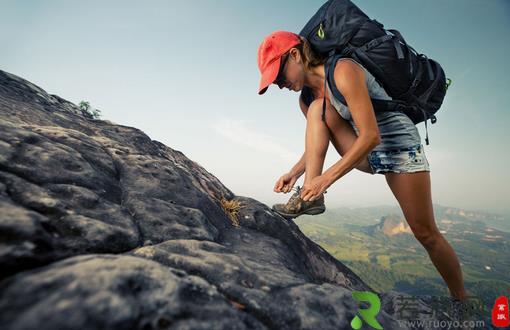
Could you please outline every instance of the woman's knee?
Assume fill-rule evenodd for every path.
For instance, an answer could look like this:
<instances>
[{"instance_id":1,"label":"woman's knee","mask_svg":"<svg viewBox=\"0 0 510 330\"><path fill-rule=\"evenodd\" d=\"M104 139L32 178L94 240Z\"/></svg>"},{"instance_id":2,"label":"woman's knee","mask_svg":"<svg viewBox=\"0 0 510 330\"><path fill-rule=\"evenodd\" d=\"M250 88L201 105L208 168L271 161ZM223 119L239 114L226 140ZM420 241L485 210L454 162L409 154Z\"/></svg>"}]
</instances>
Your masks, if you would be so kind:
<instances>
[{"instance_id":1,"label":"woman's knee","mask_svg":"<svg viewBox=\"0 0 510 330\"><path fill-rule=\"evenodd\" d=\"M317 98L309 105L307 113L307 120L321 120L322 113L323 109L323 99L321 98Z\"/></svg>"},{"instance_id":2,"label":"woman's knee","mask_svg":"<svg viewBox=\"0 0 510 330\"><path fill-rule=\"evenodd\" d=\"M323 108L323 98L316 98L310 105L308 109L307 115L307 119L316 120L322 120ZM335 118L335 115L339 117L339 115L334 108L328 99L326 99L325 123L329 127L333 127L336 123L339 118Z\"/></svg>"},{"instance_id":3,"label":"woman's knee","mask_svg":"<svg viewBox=\"0 0 510 330\"><path fill-rule=\"evenodd\" d=\"M443 239L442 235L437 228L425 227L420 227L422 228L415 229L414 228L413 233L416 239L428 250L428 249L432 249L441 239Z\"/></svg>"}]
</instances>

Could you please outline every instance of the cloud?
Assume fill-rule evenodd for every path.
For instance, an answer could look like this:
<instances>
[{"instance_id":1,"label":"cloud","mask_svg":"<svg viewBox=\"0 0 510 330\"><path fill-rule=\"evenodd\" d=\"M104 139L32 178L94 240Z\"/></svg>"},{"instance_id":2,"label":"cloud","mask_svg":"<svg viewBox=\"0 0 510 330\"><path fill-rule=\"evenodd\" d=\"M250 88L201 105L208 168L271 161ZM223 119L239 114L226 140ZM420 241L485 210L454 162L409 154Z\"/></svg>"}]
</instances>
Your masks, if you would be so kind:
<instances>
[{"instance_id":1,"label":"cloud","mask_svg":"<svg viewBox=\"0 0 510 330\"><path fill-rule=\"evenodd\" d=\"M224 118L213 123L212 127L216 132L235 143L240 144L261 152L273 154L274 155L280 157L286 161L295 161L300 158L298 155L277 142L276 138L270 136L266 134L254 130L246 120L237 120Z\"/></svg>"}]
</instances>

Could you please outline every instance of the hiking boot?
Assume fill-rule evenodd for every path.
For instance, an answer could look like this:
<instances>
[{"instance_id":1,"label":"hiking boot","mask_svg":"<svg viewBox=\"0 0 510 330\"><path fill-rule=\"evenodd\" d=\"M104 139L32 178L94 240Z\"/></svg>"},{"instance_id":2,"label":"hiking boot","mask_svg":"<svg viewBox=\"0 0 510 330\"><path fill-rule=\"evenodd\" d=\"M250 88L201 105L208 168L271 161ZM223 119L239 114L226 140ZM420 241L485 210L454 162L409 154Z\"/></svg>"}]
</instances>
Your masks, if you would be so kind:
<instances>
[{"instance_id":1,"label":"hiking boot","mask_svg":"<svg viewBox=\"0 0 510 330\"><path fill-rule=\"evenodd\" d=\"M290 198L286 204L277 204L273 205L272 209L284 217L288 219L294 218L303 214L315 215L325 212L324 195L326 191L318 198L312 201L304 201L300 196L301 189L299 185L297 188L291 188L296 191Z\"/></svg>"}]
</instances>

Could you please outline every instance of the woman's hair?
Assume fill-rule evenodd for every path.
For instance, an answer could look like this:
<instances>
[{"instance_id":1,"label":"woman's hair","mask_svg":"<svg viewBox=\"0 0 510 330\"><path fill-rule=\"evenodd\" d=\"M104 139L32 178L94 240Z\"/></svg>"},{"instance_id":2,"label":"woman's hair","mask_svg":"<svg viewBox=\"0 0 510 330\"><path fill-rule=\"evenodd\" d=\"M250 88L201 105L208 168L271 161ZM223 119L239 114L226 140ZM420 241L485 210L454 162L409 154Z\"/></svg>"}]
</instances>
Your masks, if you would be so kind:
<instances>
[{"instance_id":1,"label":"woman's hair","mask_svg":"<svg viewBox=\"0 0 510 330\"><path fill-rule=\"evenodd\" d=\"M299 44L295 46L300 52L304 64L307 69L310 70L311 68L324 63L326 59L326 58L318 54L313 51L310 44L306 38L301 36L298 37L303 41Z\"/></svg>"}]
</instances>

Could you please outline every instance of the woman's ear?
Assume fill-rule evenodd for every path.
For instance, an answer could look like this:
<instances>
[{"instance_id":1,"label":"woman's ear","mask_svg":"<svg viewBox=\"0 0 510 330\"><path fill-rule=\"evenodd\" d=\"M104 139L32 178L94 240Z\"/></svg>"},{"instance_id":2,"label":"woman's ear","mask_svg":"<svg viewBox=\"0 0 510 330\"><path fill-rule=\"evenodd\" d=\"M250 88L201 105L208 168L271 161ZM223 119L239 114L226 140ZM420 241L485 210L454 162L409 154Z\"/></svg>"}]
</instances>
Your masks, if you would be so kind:
<instances>
[{"instance_id":1,"label":"woman's ear","mask_svg":"<svg viewBox=\"0 0 510 330\"><path fill-rule=\"evenodd\" d=\"M296 63L300 63L301 61L301 55L298 49L297 48L293 48L290 50L290 54L293 58Z\"/></svg>"}]
</instances>

